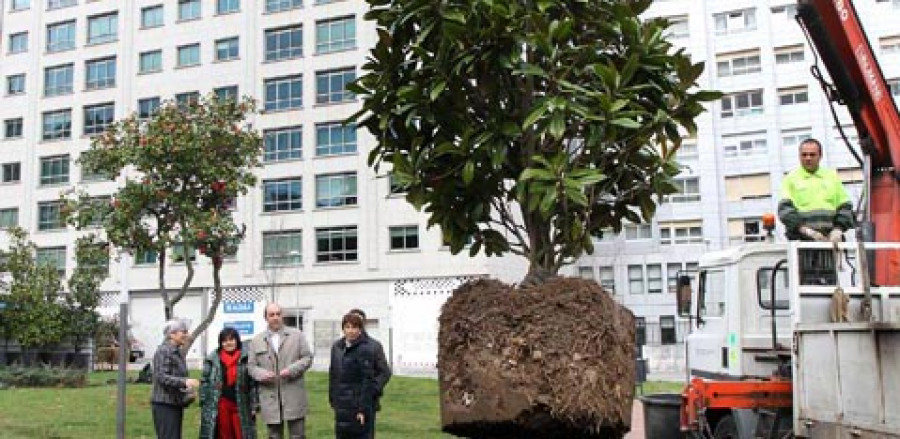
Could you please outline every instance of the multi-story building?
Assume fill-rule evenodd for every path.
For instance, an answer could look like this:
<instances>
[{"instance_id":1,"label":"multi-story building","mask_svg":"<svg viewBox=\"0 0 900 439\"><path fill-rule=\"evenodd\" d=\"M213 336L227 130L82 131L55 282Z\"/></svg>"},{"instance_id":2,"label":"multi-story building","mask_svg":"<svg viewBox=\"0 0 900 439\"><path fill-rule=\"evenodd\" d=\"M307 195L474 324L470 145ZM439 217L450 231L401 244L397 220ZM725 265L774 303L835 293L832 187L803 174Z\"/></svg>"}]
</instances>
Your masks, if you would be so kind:
<instances>
[{"instance_id":1,"label":"multi-story building","mask_svg":"<svg viewBox=\"0 0 900 439\"><path fill-rule=\"evenodd\" d=\"M361 307L370 314L372 330L386 340L397 364L428 367L434 356L437 307L449 289L468 276L490 275L508 280L520 279L525 267L518 258L451 257L437 229L426 229L426 218L409 207L391 184L385 169L377 173L365 163L373 140L366 132L340 124L360 106L344 86L356 77L375 38L374 27L362 18L368 5L360 0L3 0L0 9L0 74L5 82L0 107L0 229L18 225L30 231L42 258L71 273L76 232L61 225L57 200L60 191L77 186L97 196L109 195L122 180L108 182L80 171L78 156L111 121L136 112L147 117L164 100L186 101L207 93L254 96L263 110L248 122L263 133L265 144L259 187L237 200L235 214L249 229L236 257L224 263L225 304L211 333L227 321L238 321L247 333L261 330L261 303L272 300L283 303L289 324L303 328L316 349L326 348L337 334L339 317L350 307ZM825 98L807 69L815 58L793 17L795 8L788 0L659 0L647 14L671 19L670 38L696 61L707 62L700 86L726 92L699 120L699 132L677 153L684 172L677 178L681 191L666 198L651 223L628 225L621 234L610 233L597 243L595 254L582 259L567 272L597 279L638 316L647 343L661 345L679 343L686 332L675 314L673 287L678 270L693 268L701 253L763 238L760 215L775 211L781 176L798 165L796 147L801 139L812 135L825 143L825 165L838 169L857 200L861 173L837 134L840 127L856 140L848 117L835 125ZM900 12L898 0L855 1L895 97L900 96ZM153 348L162 319L153 254L140 254L127 269L134 335ZM175 313L198 320L209 301L210 262L200 257L194 287ZM169 288L177 288L184 276L183 264L175 261L166 269ZM118 269L103 287L114 292L122 286ZM212 346L209 338L195 344L194 357Z\"/></svg>"},{"instance_id":2,"label":"multi-story building","mask_svg":"<svg viewBox=\"0 0 900 439\"><path fill-rule=\"evenodd\" d=\"M654 2L647 16L668 18L672 23L669 34L676 47L683 47L695 62L705 62L706 69L699 81L702 88L722 91L726 95L700 118L696 137L685 142L678 154L684 171L677 177L680 192L667 197L650 224L628 225L621 234L609 234L597 244L595 254L580 261L575 269L582 276L593 277L615 292L618 299L634 311L648 344L679 344L687 332L686 324L676 317L674 293L677 271L694 267L701 253L763 239L762 213L776 213L782 176L799 166L798 145L803 138L815 137L824 143L823 165L837 169L855 203L861 191L862 173L842 140L839 127L856 147L857 136L845 110L838 108L841 124L835 123L823 92L809 71L816 58L795 19L796 2L781 0L741 0L727 1L663 0ZM853 1L896 100L900 100L900 32L896 25L900 17L900 1L894 0ZM780 224L775 233L783 237Z\"/></svg>"},{"instance_id":3,"label":"multi-story building","mask_svg":"<svg viewBox=\"0 0 900 439\"><path fill-rule=\"evenodd\" d=\"M74 265L73 242L79 233L62 225L57 200L61 191L77 186L96 196L110 195L123 180L107 181L81 171L78 156L109 123L136 112L147 117L165 100L187 101L211 92L224 96L249 95L256 98L262 111L248 121L263 134L265 148L258 187L236 201L235 215L247 226L247 239L223 270L226 303L209 332L190 352L194 358L214 345L216 332L223 322L236 321L246 335L263 329L262 304L272 299L284 305L287 323L304 329L314 347L327 349L338 335L341 315L355 306L368 311L371 331L396 346L394 361L426 366L428 362L398 348L406 343L427 351L437 341L417 339L416 325L434 330L437 305L417 316L416 298L444 294L466 276L494 275L516 280L525 266L481 257L451 256L437 228L426 229L426 218L406 203L383 169L377 173L367 166L367 154L374 141L368 133L342 124L360 105L344 85L355 79L375 38L374 25L362 19L368 5L363 1L295 0L2 0L0 75L6 81L0 111L3 128L0 138L0 229L18 225L28 230L39 248L38 257L70 273ZM161 339L162 303L157 293L156 255L137 254L127 272L134 335L152 350ZM194 257L199 270L189 294L174 312L197 323L209 302L210 264L207 258L180 253L167 270L168 287L178 289L185 275L184 257ZM116 292L122 287L118 268L103 288ZM397 337L387 328L406 327Z\"/></svg>"}]
</instances>

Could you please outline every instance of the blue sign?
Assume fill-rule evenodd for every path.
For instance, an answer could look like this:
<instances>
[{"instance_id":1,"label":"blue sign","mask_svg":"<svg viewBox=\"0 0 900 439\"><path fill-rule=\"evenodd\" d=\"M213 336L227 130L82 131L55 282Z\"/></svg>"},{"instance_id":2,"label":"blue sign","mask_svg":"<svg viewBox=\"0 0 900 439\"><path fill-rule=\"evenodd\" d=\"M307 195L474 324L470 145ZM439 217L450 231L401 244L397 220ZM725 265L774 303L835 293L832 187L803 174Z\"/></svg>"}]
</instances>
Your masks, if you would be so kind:
<instances>
[{"instance_id":1,"label":"blue sign","mask_svg":"<svg viewBox=\"0 0 900 439\"><path fill-rule=\"evenodd\" d=\"M254 313L254 302L250 301L242 302L227 302L227 301L223 303L225 313Z\"/></svg>"},{"instance_id":2,"label":"blue sign","mask_svg":"<svg viewBox=\"0 0 900 439\"><path fill-rule=\"evenodd\" d=\"M225 322L223 326L233 328L238 331L239 335L254 335L254 321L233 321L231 322Z\"/></svg>"}]
</instances>

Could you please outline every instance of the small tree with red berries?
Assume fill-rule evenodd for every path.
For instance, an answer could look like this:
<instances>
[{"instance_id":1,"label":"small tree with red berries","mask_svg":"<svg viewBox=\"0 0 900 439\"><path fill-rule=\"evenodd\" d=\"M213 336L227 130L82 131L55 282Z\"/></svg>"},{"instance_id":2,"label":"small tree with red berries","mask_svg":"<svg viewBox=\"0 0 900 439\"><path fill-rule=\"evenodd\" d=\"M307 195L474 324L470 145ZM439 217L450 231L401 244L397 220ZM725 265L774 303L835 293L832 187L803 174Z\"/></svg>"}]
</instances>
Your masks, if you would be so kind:
<instances>
[{"instance_id":1,"label":"small tree with red berries","mask_svg":"<svg viewBox=\"0 0 900 439\"><path fill-rule=\"evenodd\" d=\"M247 115L255 111L255 103L247 97L240 101L222 100L212 95L188 104L164 103L150 119L142 120L134 115L111 125L105 132L94 138L91 147L81 155L80 162L85 170L112 178L120 178L123 183L109 200L73 191L63 195L65 204L63 211L69 223L79 228L100 226L105 230L109 242L117 248L135 255L155 255L158 269L158 289L164 304L166 320L173 317L175 305L185 296L194 279L195 265L192 256L195 250L211 260L214 298L204 319L191 334L191 340L202 334L214 318L222 296L220 275L223 259L235 254L246 227L235 222L231 210L234 200L257 184L254 169L258 167L261 150L261 137L245 123ZM169 259L186 264L186 275L179 290L172 292L166 288L166 270Z\"/></svg>"}]
</instances>

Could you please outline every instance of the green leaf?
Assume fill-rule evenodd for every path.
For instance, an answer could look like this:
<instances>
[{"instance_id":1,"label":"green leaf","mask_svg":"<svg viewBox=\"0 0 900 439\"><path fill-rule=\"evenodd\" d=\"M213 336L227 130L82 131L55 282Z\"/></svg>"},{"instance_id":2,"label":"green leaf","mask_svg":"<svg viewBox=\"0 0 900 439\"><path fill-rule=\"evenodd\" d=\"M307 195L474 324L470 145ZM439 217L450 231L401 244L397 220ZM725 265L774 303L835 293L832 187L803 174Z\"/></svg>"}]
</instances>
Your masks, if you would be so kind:
<instances>
[{"instance_id":1,"label":"green leaf","mask_svg":"<svg viewBox=\"0 0 900 439\"><path fill-rule=\"evenodd\" d=\"M641 127L639 123L631 119L619 118L621 119L613 119L610 123L617 126L630 129L637 129Z\"/></svg>"},{"instance_id":2,"label":"green leaf","mask_svg":"<svg viewBox=\"0 0 900 439\"><path fill-rule=\"evenodd\" d=\"M549 132L552 137L556 139L561 139L565 132L566 128L566 124L565 119L563 114L559 113L555 113L552 118L549 127Z\"/></svg>"},{"instance_id":3,"label":"green leaf","mask_svg":"<svg viewBox=\"0 0 900 439\"><path fill-rule=\"evenodd\" d=\"M467 186L471 185L474 177L475 170L475 166L472 161L468 161L464 164L462 175L463 183Z\"/></svg>"},{"instance_id":4,"label":"green leaf","mask_svg":"<svg viewBox=\"0 0 900 439\"><path fill-rule=\"evenodd\" d=\"M440 95L445 89L447 85L446 81L440 81L431 89L430 96L430 101L436 101Z\"/></svg>"},{"instance_id":5,"label":"green leaf","mask_svg":"<svg viewBox=\"0 0 900 439\"><path fill-rule=\"evenodd\" d=\"M526 130L531 128L539 118L540 119L548 110L549 106L549 101L545 100L533 108L522 124L522 129Z\"/></svg>"}]
</instances>

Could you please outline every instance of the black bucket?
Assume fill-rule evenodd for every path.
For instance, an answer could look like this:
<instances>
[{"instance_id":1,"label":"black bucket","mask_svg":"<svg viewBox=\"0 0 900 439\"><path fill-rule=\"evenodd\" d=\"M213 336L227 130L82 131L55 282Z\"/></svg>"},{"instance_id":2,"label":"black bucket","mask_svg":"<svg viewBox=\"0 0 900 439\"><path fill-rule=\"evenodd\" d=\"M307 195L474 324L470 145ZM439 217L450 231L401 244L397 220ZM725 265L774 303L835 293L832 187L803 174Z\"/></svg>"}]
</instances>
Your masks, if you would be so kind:
<instances>
[{"instance_id":1,"label":"black bucket","mask_svg":"<svg viewBox=\"0 0 900 439\"><path fill-rule=\"evenodd\" d=\"M661 393L663 394L656 394L646 395L639 397L643 405L645 437L649 439L678 439L682 438L680 427L680 415L682 400L682 394Z\"/></svg>"}]
</instances>

